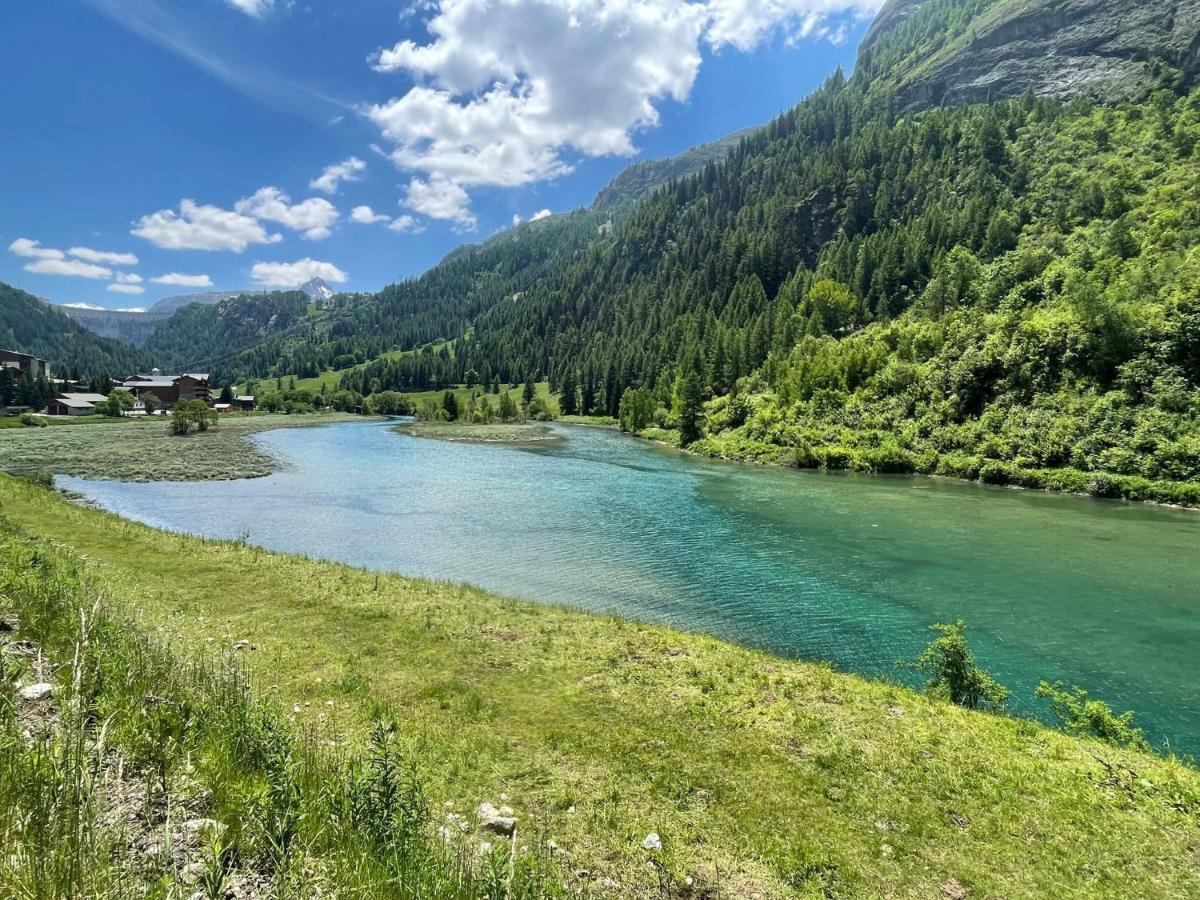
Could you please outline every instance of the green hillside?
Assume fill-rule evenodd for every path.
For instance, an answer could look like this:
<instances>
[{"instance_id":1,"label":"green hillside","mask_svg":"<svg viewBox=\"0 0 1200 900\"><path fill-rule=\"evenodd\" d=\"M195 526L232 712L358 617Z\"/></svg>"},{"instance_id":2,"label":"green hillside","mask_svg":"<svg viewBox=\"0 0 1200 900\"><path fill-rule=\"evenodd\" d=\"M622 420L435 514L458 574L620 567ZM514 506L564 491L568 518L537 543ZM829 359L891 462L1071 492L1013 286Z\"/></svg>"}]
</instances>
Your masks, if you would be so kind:
<instances>
[{"instance_id":1,"label":"green hillside","mask_svg":"<svg viewBox=\"0 0 1200 900\"><path fill-rule=\"evenodd\" d=\"M147 354L120 342L95 336L41 299L4 283L0 283L0 348L29 353L47 360L54 374L79 375L85 377L125 374L149 367L150 358Z\"/></svg>"},{"instance_id":2,"label":"green hillside","mask_svg":"<svg viewBox=\"0 0 1200 900\"><path fill-rule=\"evenodd\" d=\"M272 343L287 340L303 341L311 338L320 315L305 292L295 291L245 295L210 304L195 303L181 307L156 329L143 348L157 359L166 371L212 372L221 384L230 381L245 368L263 368L263 355Z\"/></svg>"}]
</instances>

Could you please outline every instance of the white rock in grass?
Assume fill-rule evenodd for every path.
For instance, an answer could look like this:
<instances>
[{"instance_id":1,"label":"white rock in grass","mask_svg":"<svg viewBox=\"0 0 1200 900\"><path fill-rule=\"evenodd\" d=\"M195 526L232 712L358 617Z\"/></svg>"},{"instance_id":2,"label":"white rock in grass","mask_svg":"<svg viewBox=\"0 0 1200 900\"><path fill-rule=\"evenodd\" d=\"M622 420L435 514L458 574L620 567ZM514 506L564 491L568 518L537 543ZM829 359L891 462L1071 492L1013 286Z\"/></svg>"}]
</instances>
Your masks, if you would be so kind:
<instances>
[{"instance_id":1,"label":"white rock in grass","mask_svg":"<svg viewBox=\"0 0 1200 900\"><path fill-rule=\"evenodd\" d=\"M26 686L20 689L19 696L21 700L29 702L37 702L45 700L51 697L55 691L54 685L46 682L41 682Z\"/></svg>"},{"instance_id":2,"label":"white rock in grass","mask_svg":"<svg viewBox=\"0 0 1200 900\"><path fill-rule=\"evenodd\" d=\"M662 842L658 832L651 832L643 839L642 844L643 849L650 850L660 850L662 847Z\"/></svg>"},{"instance_id":3,"label":"white rock in grass","mask_svg":"<svg viewBox=\"0 0 1200 900\"><path fill-rule=\"evenodd\" d=\"M509 809L499 810L488 802L481 803L476 811L482 828L506 836L510 836L515 832L517 821ZM503 815L504 811L511 814Z\"/></svg>"}]
</instances>

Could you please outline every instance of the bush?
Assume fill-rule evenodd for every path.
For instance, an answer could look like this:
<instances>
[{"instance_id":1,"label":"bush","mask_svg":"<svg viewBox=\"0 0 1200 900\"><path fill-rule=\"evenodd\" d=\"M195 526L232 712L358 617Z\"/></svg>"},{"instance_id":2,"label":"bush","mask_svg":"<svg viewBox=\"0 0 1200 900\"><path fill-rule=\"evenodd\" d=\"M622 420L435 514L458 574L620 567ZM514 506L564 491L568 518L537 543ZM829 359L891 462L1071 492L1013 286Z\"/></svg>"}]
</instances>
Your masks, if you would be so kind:
<instances>
[{"instance_id":1,"label":"bush","mask_svg":"<svg viewBox=\"0 0 1200 900\"><path fill-rule=\"evenodd\" d=\"M964 636L966 625L961 619L951 624L935 624L929 627L939 635L910 666L931 676L926 687L932 693L945 697L955 704L970 709L977 709L984 706L999 710L1007 700L1010 691L978 666Z\"/></svg>"},{"instance_id":2,"label":"bush","mask_svg":"<svg viewBox=\"0 0 1200 900\"><path fill-rule=\"evenodd\" d=\"M29 413L24 413L20 415L19 420L22 425L28 427L46 427L48 423L42 417Z\"/></svg>"},{"instance_id":3,"label":"bush","mask_svg":"<svg viewBox=\"0 0 1200 900\"><path fill-rule=\"evenodd\" d=\"M1089 735L1112 744L1140 749L1150 749L1143 732L1132 724L1134 714L1131 710L1117 715L1105 701L1089 698L1088 692L1076 685L1068 691L1060 682L1049 683L1042 681L1036 691L1036 696L1050 701L1051 713L1060 721L1067 732L1078 735Z\"/></svg>"}]
</instances>

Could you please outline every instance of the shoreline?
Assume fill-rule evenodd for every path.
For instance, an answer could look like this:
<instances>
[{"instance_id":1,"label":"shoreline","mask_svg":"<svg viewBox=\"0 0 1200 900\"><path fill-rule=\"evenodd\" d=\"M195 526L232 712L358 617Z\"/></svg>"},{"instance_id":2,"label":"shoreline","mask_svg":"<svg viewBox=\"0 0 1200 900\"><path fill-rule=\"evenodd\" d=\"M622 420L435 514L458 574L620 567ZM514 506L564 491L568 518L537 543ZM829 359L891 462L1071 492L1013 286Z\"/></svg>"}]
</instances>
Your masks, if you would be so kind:
<instances>
[{"instance_id":1,"label":"shoreline","mask_svg":"<svg viewBox=\"0 0 1200 900\"><path fill-rule=\"evenodd\" d=\"M700 459L756 467L816 472L827 475L839 473L877 477L924 478L977 486L983 488L1033 492L1101 501L1114 501L1125 504L1147 506L1184 511L1190 513L1200 513L1200 502L1194 505L1160 500L1100 495L1087 492L1008 482L994 483L978 478L970 478L935 472L884 472L849 468L832 468L825 466L797 466L787 462L731 455L703 453L668 441L635 433L621 431L621 433L646 443L663 447ZM606 423L578 423L561 424L606 428L620 428ZM1112 476L1107 473L1082 473L1097 477L1125 477ZM1186 485L1190 482L1162 482L1168 484ZM790 448L777 448L782 452ZM1074 472L1079 470L1060 470Z\"/></svg>"}]
</instances>

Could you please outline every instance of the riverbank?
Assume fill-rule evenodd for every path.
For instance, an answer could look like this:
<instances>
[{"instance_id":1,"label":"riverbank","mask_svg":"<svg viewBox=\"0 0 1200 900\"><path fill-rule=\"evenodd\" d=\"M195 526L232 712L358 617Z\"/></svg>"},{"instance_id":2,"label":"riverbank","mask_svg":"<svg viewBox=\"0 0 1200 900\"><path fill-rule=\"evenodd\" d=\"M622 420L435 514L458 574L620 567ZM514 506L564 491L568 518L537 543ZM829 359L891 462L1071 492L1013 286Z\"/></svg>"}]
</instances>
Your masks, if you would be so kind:
<instances>
[{"instance_id":1,"label":"riverbank","mask_svg":"<svg viewBox=\"0 0 1200 900\"><path fill-rule=\"evenodd\" d=\"M631 436L709 459L748 464L868 474L918 475L1000 487L1009 487L1107 499L1118 499L1182 509L1200 509L1200 483L1160 481L1132 475L1084 471L1068 467L1037 469L963 453L917 454L895 448L850 448L843 445L788 447L751 439L734 431L706 436L686 447L681 446L679 430L649 427ZM610 425L609 420L572 417L569 424Z\"/></svg>"},{"instance_id":2,"label":"riverbank","mask_svg":"<svg viewBox=\"0 0 1200 900\"><path fill-rule=\"evenodd\" d=\"M0 432L0 468L16 472L134 481L180 481L229 480L267 476L278 469L279 463L256 448L248 437L269 429L315 426L348 421L363 421L362 417L336 413L318 413L306 415L255 414L223 416L215 428L183 437L171 435L166 417L117 419L96 427L11 429Z\"/></svg>"},{"instance_id":3,"label":"riverbank","mask_svg":"<svg viewBox=\"0 0 1200 900\"><path fill-rule=\"evenodd\" d=\"M586 885L598 895L657 896L664 878L684 897L688 878L695 894L777 897L810 895L936 897L960 885L973 896L1186 897L1199 892L1200 775L1179 763L1065 736L1030 722L964 711L896 686L832 672L823 665L788 661L700 636L500 598L466 587L402 578L162 532L67 503L49 491L0 477L0 504L10 520L86 560L89 582L151 633L187 653L236 651L259 695L275 700L296 724L347 749L364 745L373 708L382 700L393 708L435 806L451 800L459 810L505 793L528 835L554 840L570 872L587 871ZM661 850L642 848L650 832L660 835Z\"/></svg>"},{"instance_id":4,"label":"riverbank","mask_svg":"<svg viewBox=\"0 0 1200 900\"><path fill-rule=\"evenodd\" d=\"M451 422L414 422L396 426L395 431L416 437L460 443L524 445L559 445L565 441L548 426L535 423L510 423L470 424Z\"/></svg>"}]
</instances>

